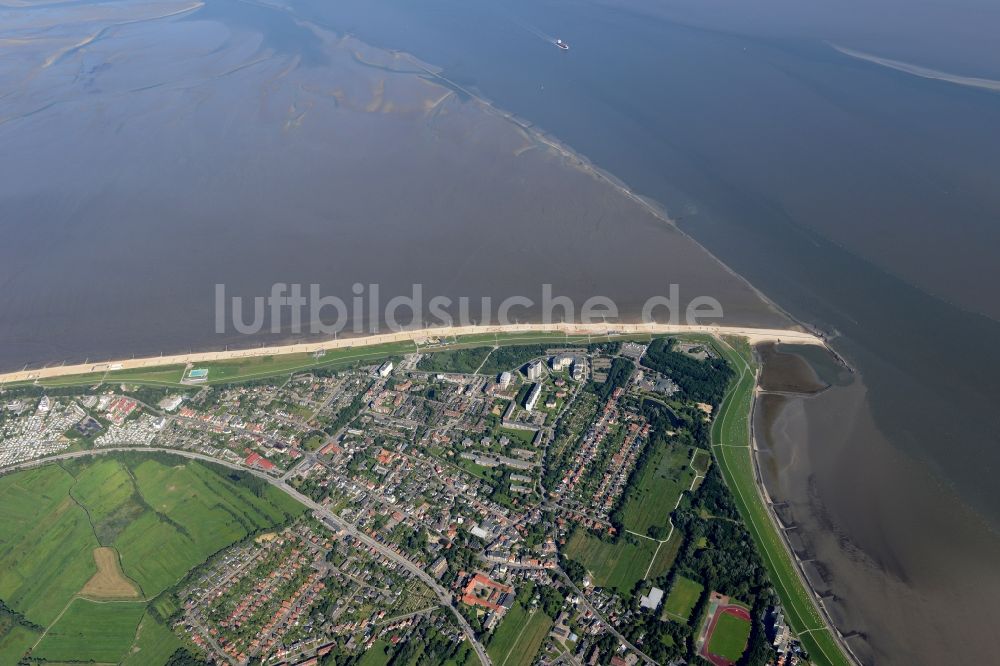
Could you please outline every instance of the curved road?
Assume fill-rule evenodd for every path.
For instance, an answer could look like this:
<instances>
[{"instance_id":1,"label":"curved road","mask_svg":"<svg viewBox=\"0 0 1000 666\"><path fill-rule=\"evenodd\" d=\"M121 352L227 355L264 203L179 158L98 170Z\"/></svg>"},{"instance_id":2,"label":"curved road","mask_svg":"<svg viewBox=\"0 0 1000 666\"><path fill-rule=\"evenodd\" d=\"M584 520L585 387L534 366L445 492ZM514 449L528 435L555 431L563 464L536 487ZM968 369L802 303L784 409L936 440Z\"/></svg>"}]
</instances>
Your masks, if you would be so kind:
<instances>
[{"instance_id":1,"label":"curved road","mask_svg":"<svg viewBox=\"0 0 1000 666\"><path fill-rule=\"evenodd\" d=\"M93 449L64 453L16 464L0 469L0 474L37 467L61 460L129 451L152 452L161 452L219 465L251 474L266 481L292 497L321 516L326 523L349 534L356 539L378 551L388 559L397 563L434 591L440 603L451 611L478 655L483 666L492 666L492 662L467 621L452 604L452 595L420 567L401 555L360 531L352 524L345 522L328 509L302 494L281 479L277 479L259 471L202 454L184 450L161 447L111 447L103 449Z\"/></svg>"}]
</instances>

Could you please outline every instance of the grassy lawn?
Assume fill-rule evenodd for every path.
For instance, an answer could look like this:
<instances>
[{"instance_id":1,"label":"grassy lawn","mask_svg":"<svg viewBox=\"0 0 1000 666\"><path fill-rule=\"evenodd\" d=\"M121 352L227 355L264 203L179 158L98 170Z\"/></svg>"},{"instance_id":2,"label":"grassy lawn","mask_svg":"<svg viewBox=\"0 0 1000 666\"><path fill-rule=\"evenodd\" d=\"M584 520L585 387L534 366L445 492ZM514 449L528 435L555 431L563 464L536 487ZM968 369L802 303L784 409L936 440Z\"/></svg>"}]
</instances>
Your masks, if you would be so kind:
<instances>
[{"instance_id":1,"label":"grassy lawn","mask_svg":"<svg viewBox=\"0 0 1000 666\"><path fill-rule=\"evenodd\" d=\"M684 623L688 623L692 611L703 591L703 586L699 583L678 575L675 579L664 605L663 615L667 619L672 619Z\"/></svg>"},{"instance_id":2,"label":"grassy lawn","mask_svg":"<svg viewBox=\"0 0 1000 666\"><path fill-rule=\"evenodd\" d=\"M624 536L615 544L604 541L578 528L566 543L565 552L568 557L582 564L592 575L594 586L613 587L626 595L630 593L636 582L643 579L656 550L657 542L650 540Z\"/></svg>"},{"instance_id":3,"label":"grassy lawn","mask_svg":"<svg viewBox=\"0 0 1000 666\"><path fill-rule=\"evenodd\" d=\"M849 666L852 662L846 657L822 618L810 592L801 581L790 555L771 519L756 486L750 446L749 417L756 382L755 365L747 341L728 338L717 348L736 371L736 377L712 425L712 445L722 474L732 493L745 525L753 538L784 608L786 617L816 664L835 666Z\"/></svg>"},{"instance_id":4,"label":"grassy lawn","mask_svg":"<svg viewBox=\"0 0 1000 666\"><path fill-rule=\"evenodd\" d=\"M542 610L528 611L519 602L506 615L491 640L487 651L496 666L530 666L554 623Z\"/></svg>"},{"instance_id":5,"label":"grassy lawn","mask_svg":"<svg viewBox=\"0 0 1000 666\"><path fill-rule=\"evenodd\" d=\"M696 449L691 464L698 474L702 476L706 474L711 464L712 459L710 453L702 449Z\"/></svg>"},{"instance_id":6,"label":"grassy lawn","mask_svg":"<svg viewBox=\"0 0 1000 666\"><path fill-rule=\"evenodd\" d=\"M750 621L727 613L720 616L715 627L708 645L708 652L731 661L738 661L745 650L750 632Z\"/></svg>"},{"instance_id":7,"label":"grassy lawn","mask_svg":"<svg viewBox=\"0 0 1000 666\"><path fill-rule=\"evenodd\" d=\"M669 517L682 493L688 490L695 475L694 470L689 466L688 448L666 444L653 453L636 483L628 487L628 494L623 513L623 521L627 530L645 535L652 526L660 527L665 532L669 530Z\"/></svg>"},{"instance_id":8,"label":"grassy lawn","mask_svg":"<svg viewBox=\"0 0 1000 666\"><path fill-rule=\"evenodd\" d=\"M94 602L82 599L75 599L66 611L52 627L33 651L31 655L50 661L92 661L100 663L117 663L130 648L145 607L144 602Z\"/></svg>"},{"instance_id":9,"label":"grassy lawn","mask_svg":"<svg viewBox=\"0 0 1000 666\"><path fill-rule=\"evenodd\" d=\"M384 666L389 663L390 655L386 653L389 645L386 641L381 640L377 640L368 651L366 651L358 662L358 666Z\"/></svg>"}]
</instances>

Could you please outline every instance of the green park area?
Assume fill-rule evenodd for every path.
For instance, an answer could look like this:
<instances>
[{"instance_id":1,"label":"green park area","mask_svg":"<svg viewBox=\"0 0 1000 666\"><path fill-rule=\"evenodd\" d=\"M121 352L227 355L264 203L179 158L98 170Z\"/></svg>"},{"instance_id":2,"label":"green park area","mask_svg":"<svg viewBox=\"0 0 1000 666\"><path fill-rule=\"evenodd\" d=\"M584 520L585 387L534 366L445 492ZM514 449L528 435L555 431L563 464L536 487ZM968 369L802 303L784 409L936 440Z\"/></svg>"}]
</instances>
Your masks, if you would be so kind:
<instances>
[{"instance_id":1,"label":"green park area","mask_svg":"<svg viewBox=\"0 0 1000 666\"><path fill-rule=\"evenodd\" d=\"M690 620L690 616L704 589L702 584L677 574L664 605L663 614L664 618L686 623Z\"/></svg>"},{"instance_id":2,"label":"green park area","mask_svg":"<svg viewBox=\"0 0 1000 666\"><path fill-rule=\"evenodd\" d=\"M682 493L689 489L696 473L689 464L691 456L688 448L665 442L658 442L635 483L629 486L623 512L623 522L626 529L632 532L660 539L665 538L669 532L669 519Z\"/></svg>"},{"instance_id":3,"label":"green park area","mask_svg":"<svg viewBox=\"0 0 1000 666\"><path fill-rule=\"evenodd\" d=\"M17 663L30 649L30 658L54 662L81 661L146 664L164 664L180 643L149 609L150 602L214 553L254 533L286 522L305 509L278 490L255 477L164 454L132 454L126 456L76 459L0 476L0 505L5 506L5 519L0 526L0 597L6 605L0 612L0 663ZM118 554L113 566L98 567L98 552Z\"/></svg>"}]
</instances>

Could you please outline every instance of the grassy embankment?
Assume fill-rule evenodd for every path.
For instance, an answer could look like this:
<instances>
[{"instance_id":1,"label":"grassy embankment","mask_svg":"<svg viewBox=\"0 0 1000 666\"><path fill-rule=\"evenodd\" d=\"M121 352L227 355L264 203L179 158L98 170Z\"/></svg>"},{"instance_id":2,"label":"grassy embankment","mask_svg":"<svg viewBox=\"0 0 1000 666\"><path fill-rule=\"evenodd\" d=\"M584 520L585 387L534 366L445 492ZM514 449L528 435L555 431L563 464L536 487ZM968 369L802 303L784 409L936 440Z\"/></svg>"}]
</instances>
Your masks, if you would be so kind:
<instances>
[{"instance_id":1,"label":"grassy embankment","mask_svg":"<svg viewBox=\"0 0 1000 666\"><path fill-rule=\"evenodd\" d=\"M750 347L745 340L726 339L717 348L736 371L736 376L712 426L713 450L724 478L732 493L745 525L752 536L784 609L786 618L816 664L835 666L850 666L853 662L845 655L815 604L811 591L806 588L757 488L750 444L750 414L756 382L755 365Z\"/></svg>"}]
</instances>

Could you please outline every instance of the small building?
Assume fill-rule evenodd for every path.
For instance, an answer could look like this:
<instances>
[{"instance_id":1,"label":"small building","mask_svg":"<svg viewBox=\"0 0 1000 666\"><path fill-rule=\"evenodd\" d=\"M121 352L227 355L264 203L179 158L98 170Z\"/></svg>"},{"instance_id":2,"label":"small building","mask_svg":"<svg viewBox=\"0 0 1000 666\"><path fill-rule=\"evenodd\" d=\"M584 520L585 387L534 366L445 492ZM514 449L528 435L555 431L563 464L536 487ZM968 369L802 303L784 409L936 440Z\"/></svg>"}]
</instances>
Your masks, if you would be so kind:
<instances>
[{"instance_id":1,"label":"small building","mask_svg":"<svg viewBox=\"0 0 1000 666\"><path fill-rule=\"evenodd\" d=\"M394 366L391 361L387 361L381 365L378 370L378 375L383 378L387 377L392 373Z\"/></svg>"},{"instance_id":2,"label":"small building","mask_svg":"<svg viewBox=\"0 0 1000 666\"><path fill-rule=\"evenodd\" d=\"M656 610L661 602L664 594L663 590L654 586L648 593L640 598L640 607L651 610Z\"/></svg>"}]
</instances>

